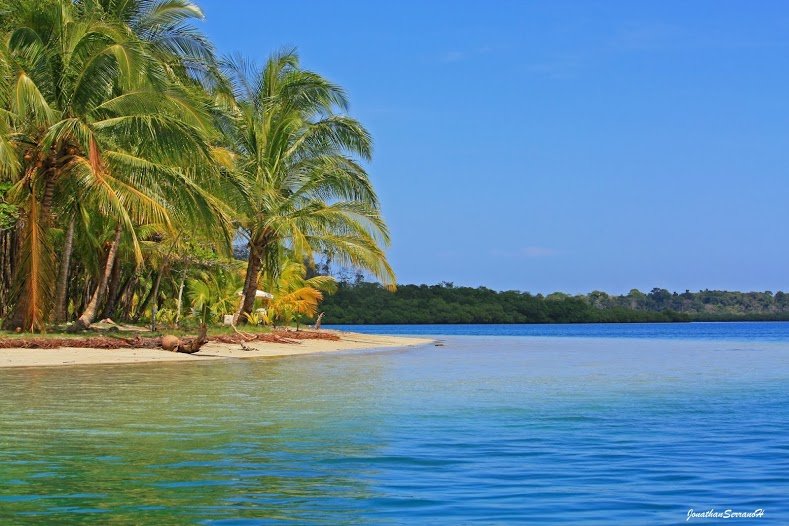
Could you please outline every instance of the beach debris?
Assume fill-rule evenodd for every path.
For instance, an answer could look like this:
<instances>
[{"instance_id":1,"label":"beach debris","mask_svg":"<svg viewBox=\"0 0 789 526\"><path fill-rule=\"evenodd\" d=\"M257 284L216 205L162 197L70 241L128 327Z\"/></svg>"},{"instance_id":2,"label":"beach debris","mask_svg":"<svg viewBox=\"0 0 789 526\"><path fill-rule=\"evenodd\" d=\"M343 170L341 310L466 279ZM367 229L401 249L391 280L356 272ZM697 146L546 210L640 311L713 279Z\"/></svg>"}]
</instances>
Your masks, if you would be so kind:
<instances>
[{"instance_id":1,"label":"beach debris","mask_svg":"<svg viewBox=\"0 0 789 526\"><path fill-rule=\"evenodd\" d=\"M117 323L110 318L106 318L90 325L90 330L99 331L115 331L138 332L148 332L147 328L136 326L134 325Z\"/></svg>"},{"instance_id":2,"label":"beach debris","mask_svg":"<svg viewBox=\"0 0 789 526\"><path fill-rule=\"evenodd\" d=\"M37 349L76 348L111 349L126 348L149 348L153 349L161 347L161 338L148 338L142 337L126 338L101 335L81 338L65 337L60 338L52 337L8 338L0 339L0 348L12 349L17 348Z\"/></svg>"},{"instance_id":3,"label":"beach debris","mask_svg":"<svg viewBox=\"0 0 789 526\"><path fill-rule=\"evenodd\" d=\"M207 333L207 327L205 324L201 324L199 333L197 337L180 340L178 345L174 351L177 352L189 354L193 354L199 351L204 344L208 342Z\"/></svg>"},{"instance_id":4,"label":"beach debris","mask_svg":"<svg viewBox=\"0 0 789 526\"><path fill-rule=\"evenodd\" d=\"M189 354L193 354L199 351L204 344L208 342L206 325L202 323L198 336L194 338L190 338L180 339L179 337L172 335L166 335L161 338L161 345L162 349L169 351Z\"/></svg>"},{"instance_id":5,"label":"beach debris","mask_svg":"<svg viewBox=\"0 0 789 526\"><path fill-rule=\"evenodd\" d=\"M163 350L170 351L174 351L178 348L180 344L180 340L177 336L171 335L166 335L161 338L161 346Z\"/></svg>"},{"instance_id":6,"label":"beach debris","mask_svg":"<svg viewBox=\"0 0 789 526\"><path fill-rule=\"evenodd\" d=\"M238 332L233 334L218 335L211 338L211 342L239 344L243 343L258 342L299 344L299 340L316 339L336 341L340 339L339 335L333 333L309 331L289 331L282 329L266 333L261 333L255 334Z\"/></svg>"},{"instance_id":7,"label":"beach debris","mask_svg":"<svg viewBox=\"0 0 789 526\"><path fill-rule=\"evenodd\" d=\"M320 330L321 323L325 313L321 311L317 318L313 328L314 328L315 331Z\"/></svg>"},{"instance_id":8,"label":"beach debris","mask_svg":"<svg viewBox=\"0 0 789 526\"><path fill-rule=\"evenodd\" d=\"M105 335L84 337L24 337L0 338L0 348L8 349L21 348L33 349L80 348L109 349L131 348L144 349L155 349L162 348L162 338L141 336L127 337ZM197 352L203 344L211 342L237 344L251 342L260 342L298 344L299 340L312 339L330 340L335 341L340 339L339 335L333 333L308 331L288 332L278 330L269 333L249 334L227 334L208 337L186 338L179 339L178 352L191 354Z\"/></svg>"}]
</instances>

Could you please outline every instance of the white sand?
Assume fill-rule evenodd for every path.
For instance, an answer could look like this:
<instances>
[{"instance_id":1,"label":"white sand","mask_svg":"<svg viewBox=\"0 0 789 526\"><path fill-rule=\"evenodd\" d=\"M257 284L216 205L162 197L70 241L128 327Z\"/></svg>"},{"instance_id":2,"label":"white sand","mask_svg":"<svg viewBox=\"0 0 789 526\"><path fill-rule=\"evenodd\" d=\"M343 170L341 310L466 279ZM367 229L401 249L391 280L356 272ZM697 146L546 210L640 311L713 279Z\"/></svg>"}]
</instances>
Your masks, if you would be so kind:
<instances>
[{"instance_id":1,"label":"white sand","mask_svg":"<svg viewBox=\"0 0 789 526\"><path fill-rule=\"evenodd\" d=\"M297 343L292 344L257 342L247 344L254 351L244 351L239 344L208 343L197 354L191 355L154 349L101 349L79 348L38 349L0 349L0 367L22 367L130 363L172 361L192 361L245 358L273 357L354 350L373 350L416 346L431 343L432 339L395 336L374 335L344 332L337 332L341 339L337 341L327 340L301 340Z\"/></svg>"}]
</instances>

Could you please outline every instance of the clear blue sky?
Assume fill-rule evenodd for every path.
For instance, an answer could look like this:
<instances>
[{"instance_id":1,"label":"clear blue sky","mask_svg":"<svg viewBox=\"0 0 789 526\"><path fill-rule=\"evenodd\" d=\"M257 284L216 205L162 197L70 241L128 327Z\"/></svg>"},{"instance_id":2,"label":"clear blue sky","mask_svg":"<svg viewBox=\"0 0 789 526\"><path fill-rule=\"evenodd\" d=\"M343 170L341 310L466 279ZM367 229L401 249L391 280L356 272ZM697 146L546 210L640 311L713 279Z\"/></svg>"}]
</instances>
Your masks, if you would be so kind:
<instances>
[{"instance_id":1,"label":"clear blue sky","mask_svg":"<svg viewBox=\"0 0 789 526\"><path fill-rule=\"evenodd\" d=\"M207 15L204 28L222 53L237 52L262 60L274 49L297 46L304 64L347 88L352 114L366 124L375 137L376 151L371 168L394 239L389 255L401 283L452 283L541 292L627 291L631 288L789 290L789 3L783 1L539 2L430 2L197 0Z\"/></svg>"}]
</instances>

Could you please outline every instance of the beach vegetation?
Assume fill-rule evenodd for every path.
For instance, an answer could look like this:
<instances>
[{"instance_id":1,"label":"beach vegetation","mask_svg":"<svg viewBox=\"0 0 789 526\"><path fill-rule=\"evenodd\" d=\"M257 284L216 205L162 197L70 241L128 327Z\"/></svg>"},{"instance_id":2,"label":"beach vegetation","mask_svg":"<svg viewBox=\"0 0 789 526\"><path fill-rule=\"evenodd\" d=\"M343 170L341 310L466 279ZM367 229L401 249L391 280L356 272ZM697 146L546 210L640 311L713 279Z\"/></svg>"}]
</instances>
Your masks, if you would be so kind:
<instances>
[{"instance_id":1,"label":"beach vegetation","mask_svg":"<svg viewBox=\"0 0 789 526\"><path fill-rule=\"evenodd\" d=\"M220 122L232 161L227 173L238 186L236 206L238 225L249 246L240 318L242 322L252 311L262 272L277 274L284 250L298 260L311 260L316 252L330 253L333 260L341 264L363 268L388 284L394 284L394 274L382 249L389 241L389 234L380 212L379 201L365 168L359 161L370 160L372 153L372 139L362 124L347 115L348 101L342 89L316 73L302 69L295 51L273 53L261 69L240 57L224 61L222 67L232 88L227 110Z\"/></svg>"},{"instance_id":2,"label":"beach vegetation","mask_svg":"<svg viewBox=\"0 0 789 526\"><path fill-rule=\"evenodd\" d=\"M289 259L312 262L316 253L330 253L336 262L364 269L391 288L396 280L383 252L390 239L379 202L364 165L372 156L372 139L363 125L348 114L348 98L343 89L319 74L302 68L295 50L275 52L258 68L253 60L217 57L212 44L194 24L204 16L197 3L185 0L0 0L0 316L4 329L40 332L57 327L81 332L101 318L174 327L196 322L221 323L227 314L246 322L255 311L256 292L267 282L283 293L275 299L271 316L253 320L267 323L315 314L322 288L304 283L304 276L289 270ZM246 261L233 258L240 244Z\"/></svg>"}]
</instances>

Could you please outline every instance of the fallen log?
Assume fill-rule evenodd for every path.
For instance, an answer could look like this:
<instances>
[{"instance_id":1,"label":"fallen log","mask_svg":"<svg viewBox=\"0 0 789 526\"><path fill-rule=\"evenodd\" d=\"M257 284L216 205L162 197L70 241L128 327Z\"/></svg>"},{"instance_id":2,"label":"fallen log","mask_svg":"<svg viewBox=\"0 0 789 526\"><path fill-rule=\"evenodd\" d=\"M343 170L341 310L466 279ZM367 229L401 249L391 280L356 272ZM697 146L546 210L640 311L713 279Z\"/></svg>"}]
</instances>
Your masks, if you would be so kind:
<instances>
[{"instance_id":1,"label":"fallen log","mask_svg":"<svg viewBox=\"0 0 789 526\"><path fill-rule=\"evenodd\" d=\"M201 324L200 331L196 338L181 340L175 351L180 353L193 354L198 352L204 344L208 343L207 332L207 327L205 324Z\"/></svg>"}]
</instances>

